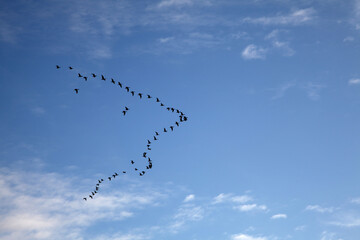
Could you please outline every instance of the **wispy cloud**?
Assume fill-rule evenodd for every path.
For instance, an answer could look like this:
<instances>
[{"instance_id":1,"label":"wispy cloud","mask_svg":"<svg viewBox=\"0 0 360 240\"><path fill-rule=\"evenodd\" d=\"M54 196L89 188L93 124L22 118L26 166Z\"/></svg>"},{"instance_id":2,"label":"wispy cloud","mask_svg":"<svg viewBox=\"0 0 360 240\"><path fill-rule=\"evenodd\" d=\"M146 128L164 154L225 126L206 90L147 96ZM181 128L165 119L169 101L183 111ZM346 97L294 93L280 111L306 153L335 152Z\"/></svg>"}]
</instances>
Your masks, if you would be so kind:
<instances>
[{"instance_id":1,"label":"wispy cloud","mask_svg":"<svg viewBox=\"0 0 360 240\"><path fill-rule=\"evenodd\" d=\"M267 49L260 47L257 46L253 44L251 44L246 47L245 48L242 52L242 57L247 60L258 59L265 59L266 55Z\"/></svg>"},{"instance_id":2,"label":"wispy cloud","mask_svg":"<svg viewBox=\"0 0 360 240\"><path fill-rule=\"evenodd\" d=\"M193 222L202 220L204 216L204 210L205 212L204 207L191 204L185 204L181 206L180 206L177 211L173 218L174 221L170 224L168 228L170 232L176 233L182 228L189 222Z\"/></svg>"},{"instance_id":3,"label":"wispy cloud","mask_svg":"<svg viewBox=\"0 0 360 240\"><path fill-rule=\"evenodd\" d=\"M184 200L184 202L189 202L194 200L195 199L195 195L193 194L189 194L191 195L187 195Z\"/></svg>"},{"instance_id":4,"label":"wispy cloud","mask_svg":"<svg viewBox=\"0 0 360 240\"><path fill-rule=\"evenodd\" d=\"M277 99L282 98L289 89L295 87L296 85L296 83L292 81L290 82L288 82L281 85L279 87L270 89L271 90L275 91L275 95L271 98L273 99Z\"/></svg>"},{"instance_id":5,"label":"wispy cloud","mask_svg":"<svg viewBox=\"0 0 360 240\"><path fill-rule=\"evenodd\" d=\"M120 221L134 216L137 210L147 206L155 206L158 201L166 195L151 190L146 193L129 191L118 191L114 192L110 195L104 193L98 196L93 200L84 202L81 198L87 193L82 193L75 185L75 179L67 178L55 173L35 173L11 170L2 168L0 171L0 187L2 190L2 200L0 204L2 210L0 214L0 233L1 239L79 239L85 229L102 220L107 220Z\"/></svg>"},{"instance_id":6,"label":"wispy cloud","mask_svg":"<svg viewBox=\"0 0 360 240\"><path fill-rule=\"evenodd\" d=\"M350 212L341 212L334 216L336 219L337 220L329 221L328 224L337 226L341 227L345 227L349 228L354 227L360 227L360 215L358 214L354 211Z\"/></svg>"},{"instance_id":7,"label":"wispy cloud","mask_svg":"<svg viewBox=\"0 0 360 240\"><path fill-rule=\"evenodd\" d=\"M273 49L277 49L281 51L282 51L283 55L286 56L292 56L296 53L295 52L290 46L289 42L283 41L282 42L279 38L279 35L281 31L277 29L276 29L271 32L265 37L266 40L270 40L272 45Z\"/></svg>"},{"instance_id":8,"label":"wispy cloud","mask_svg":"<svg viewBox=\"0 0 360 240\"><path fill-rule=\"evenodd\" d=\"M304 9L300 9L292 12L287 15L281 15L270 17L264 17L252 18L248 17L243 19L244 22L252 23L252 24L273 25L297 25L306 23L310 22L315 19L316 11L312 8L308 8Z\"/></svg>"},{"instance_id":9,"label":"wispy cloud","mask_svg":"<svg viewBox=\"0 0 360 240\"><path fill-rule=\"evenodd\" d=\"M216 204L228 202L237 203L245 203L253 200L254 199L250 196L248 195L240 195L226 194L222 193L213 198L212 204Z\"/></svg>"},{"instance_id":10,"label":"wispy cloud","mask_svg":"<svg viewBox=\"0 0 360 240\"><path fill-rule=\"evenodd\" d=\"M360 204L360 197L356 198L351 199L351 203Z\"/></svg>"},{"instance_id":11,"label":"wispy cloud","mask_svg":"<svg viewBox=\"0 0 360 240\"><path fill-rule=\"evenodd\" d=\"M318 205L309 205L304 209L307 211L313 211L321 213L332 213L334 209L331 207L328 208L322 207Z\"/></svg>"},{"instance_id":12,"label":"wispy cloud","mask_svg":"<svg viewBox=\"0 0 360 240\"><path fill-rule=\"evenodd\" d=\"M191 0L163 0L159 3L158 3L157 7L160 8L164 8L176 6L176 7L183 6L189 6L193 5L193 1Z\"/></svg>"},{"instance_id":13,"label":"wispy cloud","mask_svg":"<svg viewBox=\"0 0 360 240\"><path fill-rule=\"evenodd\" d=\"M356 39L354 37L350 36L349 36L345 38L344 37L343 42L352 42Z\"/></svg>"},{"instance_id":14,"label":"wispy cloud","mask_svg":"<svg viewBox=\"0 0 360 240\"><path fill-rule=\"evenodd\" d=\"M44 112L46 112L44 108L38 106L31 109L31 111L35 114L41 115L46 113Z\"/></svg>"},{"instance_id":15,"label":"wispy cloud","mask_svg":"<svg viewBox=\"0 0 360 240\"><path fill-rule=\"evenodd\" d=\"M265 237L257 237L241 233L237 234L235 234L231 236L231 240L266 240L269 238Z\"/></svg>"},{"instance_id":16,"label":"wispy cloud","mask_svg":"<svg viewBox=\"0 0 360 240\"><path fill-rule=\"evenodd\" d=\"M305 90L307 94L309 99L314 100L318 100L320 97L320 92L324 87L325 89L325 85L314 83L313 82L309 82L303 87Z\"/></svg>"},{"instance_id":17,"label":"wispy cloud","mask_svg":"<svg viewBox=\"0 0 360 240\"><path fill-rule=\"evenodd\" d=\"M287 215L285 214L276 214L272 216L271 219L286 219L287 217Z\"/></svg>"},{"instance_id":18,"label":"wispy cloud","mask_svg":"<svg viewBox=\"0 0 360 240\"><path fill-rule=\"evenodd\" d=\"M348 83L350 85L359 85L360 83L360 78L353 78L349 80Z\"/></svg>"},{"instance_id":19,"label":"wispy cloud","mask_svg":"<svg viewBox=\"0 0 360 240\"><path fill-rule=\"evenodd\" d=\"M243 205L237 206L233 207L233 208L242 212L257 211L265 211L267 210L267 206L265 205L249 204L245 204Z\"/></svg>"}]
</instances>

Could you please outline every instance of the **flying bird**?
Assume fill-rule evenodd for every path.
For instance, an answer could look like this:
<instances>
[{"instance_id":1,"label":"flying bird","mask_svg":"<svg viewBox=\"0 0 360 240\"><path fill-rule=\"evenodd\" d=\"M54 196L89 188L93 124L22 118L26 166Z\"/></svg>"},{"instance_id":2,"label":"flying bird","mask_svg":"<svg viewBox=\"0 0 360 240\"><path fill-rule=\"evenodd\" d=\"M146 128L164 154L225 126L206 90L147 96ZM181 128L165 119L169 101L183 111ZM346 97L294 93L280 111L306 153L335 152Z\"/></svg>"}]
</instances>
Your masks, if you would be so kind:
<instances>
[{"instance_id":1,"label":"flying bird","mask_svg":"<svg viewBox=\"0 0 360 240\"><path fill-rule=\"evenodd\" d=\"M140 99L142 98L142 93L137 94L139 95Z\"/></svg>"},{"instance_id":2,"label":"flying bird","mask_svg":"<svg viewBox=\"0 0 360 240\"><path fill-rule=\"evenodd\" d=\"M159 134L159 133L155 131L157 137Z\"/></svg>"},{"instance_id":3,"label":"flying bird","mask_svg":"<svg viewBox=\"0 0 360 240\"><path fill-rule=\"evenodd\" d=\"M115 83L115 82L113 78L111 78L111 81L114 85Z\"/></svg>"},{"instance_id":4,"label":"flying bird","mask_svg":"<svg viewBox=\"0 0 360 240\"><path fill-rule=\"evenodd\" d=\"M86 80L84 81L87 81L87 77L86 76L82 77Z\"/></svg>"},{"instance_id":5,"label":"flying bird","mask_svg":"<svg viewBox=\"0 0 360 240\"><path fill-rule=\"evenodd\" d=\"M134 162L135 161L131 160L131 164L134 164Z\"/></svg>"},{"instance_id":6,"label":"flying bird","mask_svg":"<svg viewBox=\"0 0 360 240\"><path fill-rule=\"evenodd\" d=\"M134 96L135 92L133 91L131 91L132 96Z\"/></svg>"},{"instance_id":7,"label":"flying bird","mask_svg":"<svg viewBox=\"0 0 360 240\"><path fill-rule=\"evenodd\" d=\"M172 126L170 126L171 131L173 131L174 127Z\"/></svg>"},{"instance_id":8,"label":"flying bird","mask_svg":"<svg viewBox=\"0 0 360 240\"><path fill-rule=\"evenodd\" d=\"M96 75L96 74L92 73L92 75L95 79Z\"/></svg>"},{"instance_id":9,"label":"flying bird","mask_svg":"<svg viewBox=\"0 0 360 240\"><path fill-rule=\"evenodd\" d=\"M171 110L173 113L175 109L173 108L171 108Z\"/></svg>"},{"instance_id":10,"label":"flying bird","mask_svg":"<svg viewBox=\"0 0 360 240\"><path fill-rule=\"evenodd\" d=\"M70 65L69 68L71 71L73 69Z\"/></svg>"},{"instance_id":11,"label":"flying bird","mask_svg":"<svg viewBox=\"0 0 360 240\"><path fill-rule=\"evenodd\" d=\"M56 65L56 68L59 69L61 67L58 65Z\"/></svg>"},{"instance_id":12,"label":"flying bird","mask_svg":"<svg viewBox=\"0 0 360 240\"><path fill-rule=\"evenodd\" d=\"M87 201L87 198L86 197L82 198L86 201Z\"/></svg>"},{"instance_id":13,"label":"flying bird","mask_svg":"<svg viewBox=\"0 0 360 240\"><path fill-rule=\"evenodd\" d=\"M150 143L151 145L151 141L149 140L147 140L149 145Z\"/></svg>"},{"instance_id":14,"label":"flying bird","mask_svg":"<svg viewBox=\"0 0 360 240\"><path fill-rule=\"evenodd\" d=\"M147 95L148 99L153 98L149 95Z\"/></svg>"},{"instance_id":15,"label":"flying bird","mask_svg":"<svg viewBox=\"0 0 360 240\"><path fill-rule=\"evenodd\" d=\"M124 175L126 172L127 171L123 171Z\"/></svg>"},{"instance_id":16,"label":"flying bird","mask_svg":"<svg viewBox=\"0 0 360 240\"><path fill-rule=\"evenodd\" d=\"M170 111L170 107L167 107L167 110Z\"/></svg>"},{"instance_id":17,"label":"flying bird","mask_svg":"<svg viewBox=\"0 0 360 240\"><path fill-rule=\"evenodd\" d=\"M76 93L77 95L79 90L80 89L74 89L74 90Z\"/></svg>"},{"instance_id":18,"label":"flying bird","mask_svg":"<svg viewBox=\"0 0 360 240\"><path fill-rule=\"evenodd\" d=\"M135 168L135 172L136 171L139 169Z\"/></svg>"},{"instance_id":19,"label":"flying bird","mask_svg":"<svg viewBox=\"0 0 360 240\"><path fill-rule=\"evenodd\" d=\"M111 181L111 177L108 177L109 181Z\"/></svg>"},{"instance_id":20,"label":"flying bird","mask_svg":"<svg viewBox=\"0 0 360 240\"><path fill-rule=\"evenodd\" d=\"M183 117L185 122L186 121L187 121L188 118L186 116Z\"/></svg>"},{"instance_id":21,"label":"flying bird","mask_svg":"<svg viewBox=\"0 0 360 240\"><path fill-rule=\"evenodd\" d=\"M167 132L166 128L164 128L164 132Z\"/></svg>"},{"instance_id":22,"label":"flying bird","mask_svg":"<svg viewBox=\"0 0 360 240\"><path fill-rule=\"evenodd\" d=\"M125 87L125 88L127 91L128 93L129 91L129 87Z\"/></svg>"},{"instance_id":23,"label":"flying bird","mask_svg":"<svg viewBox=\"0 0 360 240\"><path fill-rule=\"evenodd\" d=\"M93 196L91 195L88 196L92 199L93 199Z\"/></svg>"},{"instance_id":24,"label":"flying bird","mask_svg":"<svg viewBox=\"0 0 360 240\"><path fill-rule=\"evenodd\" d=\"M101 76L102 78L100 79L105 81L106 80L104 76L102 75Z\"/></svg>"},{"instance_id":25,"label":"flying bird","mask_svg":"<svg viewBox=\"0 0 360 240\"><path fill-rule=\"evenodd\" d=\"M162 103L159 105L164 106L164 104Z\"/></svg>"},{"instance_id":26,"label":"flying bird","mask_svg":"<svg viewBox=\"0 0 360 240\"><path fill-rule=\"evenodd\" d=\"M78 73L78 77L81 77L79 78L84 77L79 73Z\"/></svg>"},{"instance_id":27,"label":"flying bird","mask_svg":"<svg viewBox=\"0 0 360 240\"><path fill-rule=\"evenodd\" d=\"M160 102L159 98L156 98L156 102Z\"/></svg>"},{"instance_id":28,"label":"flying bird","mask_svg":"<svg viewBox=\"0 0 360 240\"><path fill-rule=\"evenodd\" d=\"M157 139L154 135L153 137L156 142Z\"/></svg>"},{"instance_id":29,"label":"flying bird","mask_svg":"<svg viewBox=\"0 0 360 240\"><path fill-rule=\"evenodd\" d=\"M126 112L127 111L122 111L122 112L125 117Z\"/></svg>"},{"instance_id":30,"label":"flying bird","mask_svg":"<svg viewBox=\"0 0 360 240\"><path fill-rule=\"evenodd\" d=\"M122 88L122 84L119 82L118 81L118 85Z\"/></svg>"},{"instance_id":31,"label":"flying bird","mask_svg":"<svg viewBox=\"0 0 360 240\"><path fill-rule=\"evenodd\" d=\"M179 126L179 123L177 122L174 123L178 126Z\"/></svg>"},{"instance_id":32,"label":"flying bird","mask_svg":"<svg viewBox=\"0 0 360 240\"><path fill-rule=\"evenodd\" d=\"M125 110L128 111L129 109L129 108L125 106Z\"/></svg>"}]
</instances>

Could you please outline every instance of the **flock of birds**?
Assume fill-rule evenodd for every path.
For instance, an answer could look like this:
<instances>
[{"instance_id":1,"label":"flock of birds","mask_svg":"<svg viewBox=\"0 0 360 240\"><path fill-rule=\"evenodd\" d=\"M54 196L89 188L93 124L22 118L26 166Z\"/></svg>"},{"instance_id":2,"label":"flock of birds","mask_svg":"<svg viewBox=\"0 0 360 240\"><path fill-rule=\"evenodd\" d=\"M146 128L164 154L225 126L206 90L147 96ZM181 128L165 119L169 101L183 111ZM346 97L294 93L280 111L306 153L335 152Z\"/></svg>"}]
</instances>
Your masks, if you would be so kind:
<instances>
[{"instance_id":1,"label":"flock of birds","mask_svg":"<svg viewBox=\"0 0 360 240\"><path fill-rule=\"evenodd\" d=\"M118 81L116 82L113 78L109 78L112 84L117 86L133 96L137 96L141 99L146 99L150 100L152 99L163 108L170 112L178 114L179 119L172 125L167 128L163 128L162 132L166 133L170 131L174 131L175 127L179 127L182 123L187 121L188 117L180 110L170 106L166 106L159 98L146 94L140 92L136 92L129 87ZM151 139L147 139L146 149L148 150L143 152L142 157L145 159L146 163L145 169L140 169L133 167L135 172L139 172L139 176L144 176L147 170L151 170L153 165L151 159L148 154L149 151L151 151L152 143L159 139L160 131L154 131L154 134ZM91 78L96 79L100 78L103 82L108 80L103 74L99 75L92 72L90 76L86 76L81 73L77 73L78 78L82 78L86 81ZM82 199L84 200L93 199L98 192L100 188L100 186L105 180L102 178L97 180L99 181L95 184L95 189L87 196ZM119 175L116 171L112 175L105 178L109 181L113 180ZM64 68L70 70L74 70L74 68L70 66L68 67L62 67L56 64L56 69ZM129 108L125 106L125 110L122 111L124 117L129 109ZM74 90L76 94L79 94L79 88L75 88ZM135 162L134 159L130 161L131 166L134 166ZM124 169L118 172L124 174L128 173Z\"/></svg>"}]
</instances>

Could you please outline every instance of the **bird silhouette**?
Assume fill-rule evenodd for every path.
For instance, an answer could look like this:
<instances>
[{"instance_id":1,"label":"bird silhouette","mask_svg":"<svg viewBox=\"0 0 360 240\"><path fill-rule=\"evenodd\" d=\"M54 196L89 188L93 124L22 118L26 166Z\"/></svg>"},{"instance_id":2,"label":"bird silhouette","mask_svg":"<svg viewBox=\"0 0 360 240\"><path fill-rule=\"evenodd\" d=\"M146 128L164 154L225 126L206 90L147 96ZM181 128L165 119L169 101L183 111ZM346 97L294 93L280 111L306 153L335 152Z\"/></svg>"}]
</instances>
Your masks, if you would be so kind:
<instances>
[{"instance_id":1,"label":"bird silhouette","mask_svg":"<svg viewBox=\"0 0 360 240\"><path fill-rule=\"evenodd\" d=\"M136 171L139 169L135 168L135 172Z\"/></svg>"},{"instance_id":2,"label":"bird silhouette","mask_svg":"<svg viewBox=\"0 0 360 240\"><path fill-rule=\"evenodd\" d=\"M151 141L149 140L147 140L149 145L150 143L151 145Z\"/></svg>"},{"instance_id":3,"label":"bird silhouette","mask_svg":"<svg viewBox=\"0 0 360 240\"><path fill-rule=\"evenodd\" d=\"M93 199L93 196L91 195L88 196L92 199Z\"/></svg>"},{"instance_id":4,"label":"bird silhouette","mask_svg":"<svg viewBox=\"0 0 360 240\"><path fill-rule=\"evenodd\" d=\"M122 111L123 115L125 116L126 115L126 111Z\"/></svg>"},{"instance_id":5,"label":"bird silhouette","mask_svg":"<svg viewBox=\"0 0 360 240\"><path fill-rule=\"evenodd\" d=\"M156 98L156 102L160 102L159 98Z\"/></svg>"},{"instance_id":6,"label":"bird silhouette","mask_svg":"<svg viewBox=\"0 0 360 240\"><path fill-rule=\"evenodd\" d=\"M155 141L158 140L154 135L153 137Z\"/></svg>"},{"instance_id":7,"label":"bird silhouette","mask_svg":"<svg viewBox=\"0 0 360 240\"><path fill-rule=\"evenodd\" d=\"M141 176L143 176L143 174L141 173L138 174Z\"/></svg>"},{"instance_id":8,"label":"bird silhouette","mask_svg":"<svg viewBox=\"0 0 360 240\"><path fill-rule=\"evenodd\" d=\"M104 76L102 74L101 76L101 80L105 80L104 81L106 80Z\"/></svg>"},{"instance_id":9,"label":"bird silhouette","mask_svg":"<svg viewBox=\"0 0 360 240\"><path fill-rule=\"evenodd\" d=\"M114 85L115 83L115 82L113 78L111 78L111 81Z\"/></svg>"},{"instance_id":10,"label":"bird silhouette","mask_svg":"<svg viewBox=\"0 0 360 240\"><path fill-rule=\"evenodd\" d=\"M101 182L99 179L98 181L99 185Z\"/></svg>"},{"instance_id":11,"label":"bird silhouette","mask_svg":"<svg viewBox=\"0 0 360 240\"><path fill-rule=\"evenodd\" d=\"M119 82L118 81L118 85L122 88L122 84Z\"/></svg>"},{"instance_id":12,"label":"bird silhouette","mask_svg":"<svg viewBox=\"0 0 360 240\"><path fill-rule=\"evenodd\" d=\"M177 122L174 123L178 126L179 126L179 123Z\"/></svg>"},{"instance_id":13,"label":"bird silhouette","mask_svg":"<svg viewBox=\"0 0 360 240\"><path fill-rule=\"evenodd\" d=\"M129 108L125 106L125 110L128 111L129 109Z\"/></svg>"},{"instance_id":14,"label":"bird silhouette","mask_svg":"<svg viewBox=\"0 0 360 240\"><path fill-rule=\"evenodd\" d=\"M152 149L148 147L147 149L150 150Z\"/></svg>"},{"instance_id":15,"label":"bird silhouette","mask_svg":"<svg viewBox=\"0 0 360 240\"><path fill-rule=\"evenodd\" d=\"M82 77L86 80L84 81L87 81L87 77L86 76Z\"/></svg>"},{"instance_id":16,"label":"bird silhouette","mask_svg":"<svg viewBox=\"0 0 360 240\"><path fill-rule=\"evenodd\" d=\"M166 132L167 132L166 128L165 127L163 131Z\"/></svg>"},{"instance_id":17,"label":"bird silhouette","mask_svg":"<svg viewBox=\"0 0 360 240\"><path fill-rule=\"evenodd\" d=\"M95 78L97 75L93 73L92 72L92 76Z\"/></svg>"},{"instance_id":18,"label":"bird silhouette","mask_svg":"<svg viewBox=\"0 0 360 240\"><path fill-rule=\"evenodd\" d=\"M187 121L188 118L185 116L183 117L184 121Z\"/></svg>"},{"instance_id":19,"label":"bird silhouette","mask_svg":"<svg viewBox=\"0 0 360 240\"><path fill-rule=\"evenodd\" d=\"M73 90L77 93L75 94L78 94L79 90L80 89L75 89Z\"/></svg>"},{"instance_id":20,"label":"bird silhouette","mask_svg":"<svg viewBox=\"0 0 360 240\"><path fill-rule=\"evenodd\" d=\"M159 105L164 106L164 104L162 103Z\"/></svg>"},{"instance_id":21,"label":"bird silhouette","mask_svg":"<svg viewBox=\"0 0 360 240\"><path fill-rule=\"evenodd\" d=\"M115 174L114 172L115 176L118 176L118 173L115 172Z\"/></svg>"},{"instance_id":22,"label":"bird silhouette","mask_svg":"<svg viewBox=\"0 0 360 240\"><path fill-rule=\"evenodd\" d=\"M61 67L58 65L56 65L56 68L59 69Z\"/></svg>"},{"instance_id":23,"label":"bird silhouette","mask_svg":"<svg viewBox=\"0 0 360 240\"><path fill-rule=\"evenodd\" d=\"M173 113L175 109L173 108L171 108L171 110Z\"/></svg>"},{"instance_id":24,"label":"bird silhouette","mask_svg":"<svg viewBox=\"0 0 360 240\"><path fill-rule=\"evenodd\" d=\"M67 67L71 70L73 69L71 66Z\"/></svg>"},{"instance_id":25,"label":"bird silhouette","mask_svg":"<svg viewBox=\"0 0 360 240\"><path fill-rule=\"evenodd\" d=\"M84 77L79 73L78 73L78 77L81 77L79 78Z\"/></svg>"},{"instance_id":26,"label":"bird silhouette","mask_svg":"<svg viewBox=\"0 0 360 240\"><path fill-rule=\"evenodd\" d=\"M159 134L159 133L155 131L156 136L160 135Z\"/></svg>"},{"instance_id":27,"label":"bird silhouette","mask_svg":"<svg viewBox=\"0 0 360 240\"><path fill-rule=\"evenodd\" d=\"M111 177L108 177L109 181L111 181Z\"/></svg>"},{"instance_id":28,"label":"bird silhouette","mask_svg":"<svg viewBox=\"0 0 360 240\"><path fill-rule=\"evenodd\" d=\"M147 95L148 99L153 98L149 95Z\"/></svg>"},{"instance_id":29,"label":"bird silhouette","mask_svg":"<svg viewBox=\"0 0 360 240\"><path fill-rule=\"evenodd\" d=\"M129 87L125 87L125 88L127 91L128 93L129 91Z\"/></svg>"},{"instance_id":30,"label":"bird silhouette","mask_svg":"<svg viewBox=\"0 0 360 240\"><path fill-rule=\"evenodd\" d=\"M140 99L142 98L142 93L137 94L139 95Z\"/></svg>"},{"instance_id":31,"label":"bird silhouette","mask_svg":"<svg viewBox=\"0 0 360 240\"><path fill-rule=\"evenodd\" d=\"M135 92L133 91L131 91L132 96L134 96Z\"/></svg>"},{"instance_id":32,"label":"bird silhouette","mask_svg":"<svg viewBox=\"0 0 360 240\"><path fill-rule=\"evenodd\" d=\"M181 113L180 112L177 108L176 111L177 113Z\"/></svg>"},{"instance_id":33,"label":"bird silhouette","mask_svg":"<svg viewBox=\"0 0 360 240\"><path fill-rule=\"evenodd\" d=\"M171 131L173 131L174 127L172 126L170 126Z\"/></svg>"},{"instance_id":34,"label":"bird silhouette","mask_svg":"<svg viewBox=\"0 0 360 240\"><path fill-rule=\"evenodd\" d=\"M124 175L126 172L127 171L123 171Z\"/></svg>"},{"instance_id":35,"label":"bird silhouette","mask_svg":"<svg viewBox=\"0 0 360 240\"><path fill-rule=\"evenodd\" d=\"M87 201L87 198L86 197L82 198L86 201Z\"/></svg>"},{"instance_id":36,"label":"bird silhouette","mask_svg":"<svg viewBox=\"0 0 360 240\"><path fill-rule=\"evenodd\" d=\"M170 107L165 108L169 111L170 111Z\"/></svg>"},{"instance_id":37,"label":"bird silhouette","mask_svg":"<svg viewBox=\"0 0 360 240\"><path fill-rule=\"evenodd\" d=\"M144 152L143 155L144 158L146 158L146 154L148 153Z\"/></svg>"},{"instance_id":38,"label":"bird silhouette","mask_svg":"<svg viewBox=\"0 0 360 240\"><path fill-rule=\"evenodd\" d=\"M131 164L134 164L134 162L135 161L131 160Z\"/></svg>"}]
</instances>

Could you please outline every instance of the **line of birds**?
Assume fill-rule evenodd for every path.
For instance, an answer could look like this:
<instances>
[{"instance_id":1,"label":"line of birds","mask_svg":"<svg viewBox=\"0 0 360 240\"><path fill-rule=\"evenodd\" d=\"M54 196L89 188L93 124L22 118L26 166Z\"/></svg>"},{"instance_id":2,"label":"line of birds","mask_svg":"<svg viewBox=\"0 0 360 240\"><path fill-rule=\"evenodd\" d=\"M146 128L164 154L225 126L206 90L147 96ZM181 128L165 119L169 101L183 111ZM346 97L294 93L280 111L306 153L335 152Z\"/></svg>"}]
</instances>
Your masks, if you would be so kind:
<instances>
[{"instance_id":1,"label":"line of birds","mask_svg":"<svg viewBox=\"0 0 360 240\"><path fill-rule=\"evenodd\" d=\"M145 98L150 99L154 98L156 101L156 103L160 103L160 106L167 110L167 111L179 114L179 120L177 121L167 129L163 127L163 133L167 133L169 128L171 132L174 131L175 126L179 127L182 122L187 122L188 118L183 112L178 109L169 106L165 106L165 104L158 98L153 97L148 94L144 94L139 92L137 95L140 99ZM147 138L147 151L144 151L142 157L147 160L146 170L151 170L153 165L151 159L148 155L148 151L151 151L151 147L152 141L158 141L160 133L157 131L155 131L151 141ZM84 197L83 200L87 201L89 199L93 199L98 192L100 188L101 183L105 181L102 177L98 181L95 186L95 188L88 197ZM136 92L132 90L131 92L129 86L124 86L124 88L122 83L118 81L117 84L119 87L124 89L133 96L135 96ZM110 181L120 175L115 171L112 175L106 178ZM134 170L139 173L139 177L145 175L146 171L141 170L135 167ZM88 81L88 76L78 73L77 77L82 78L86 81ZM125 116L129 108L125 106L125 110L121 112ZM92 78L97 78L98 75L94 73L90 73ZM107 79L101 73L101 80L106 81ZM111 83L116 85L116 81L111 77ZM79 92L79 88L75 88L74 90L77 95ZM136 162L132 160L130 162L132 166ZM58 65L56 65L56 69L63 68ZM73 71L73 67L69 66L68 69ZM128 172L123 170L122 173L125 174Z\"/></svg>"}]
</instances>

